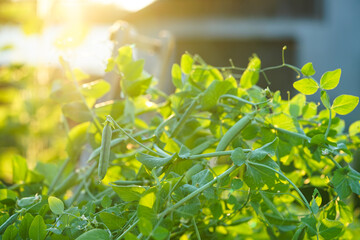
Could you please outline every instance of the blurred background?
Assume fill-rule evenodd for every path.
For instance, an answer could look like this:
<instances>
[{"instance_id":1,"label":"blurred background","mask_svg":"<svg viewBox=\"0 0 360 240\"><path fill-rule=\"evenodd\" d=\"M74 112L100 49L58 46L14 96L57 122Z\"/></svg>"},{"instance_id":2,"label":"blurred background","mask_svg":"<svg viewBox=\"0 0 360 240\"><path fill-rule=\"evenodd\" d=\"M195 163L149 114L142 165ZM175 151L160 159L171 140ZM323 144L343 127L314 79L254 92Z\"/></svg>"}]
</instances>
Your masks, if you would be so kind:
<instances>
[{"instance_id":1,"label":"blurred background","mask_svg":"<svg viewBox=\"0 0 360 240\"><path fill-rule=\"evenodd\" d=\"M198 54L209 64L216 66L230 66L229 59L237 66L246 67L249 57L255 52L262 61L262 68L281 64L281 52L283 45L287 46L285 57L286 62L300 67L309 61L313 62L316 72L315 78L319 79L324 72L340 68L343 72L339 86L330 92L330 99L342 94L360 95L360 15L360 1L354 0L210 0L0 0L0 148L7 149L0 154L0 161L9 152L19 150L9 150L11 146L22 145L28 159L38 159L46 161L62 154L53 149L60 149L63 144L61 136L51 135L55 137L47 142L46 147L42 146L45 136L49 136L49 131L55 131L60 117L60 108L55 110L52 102L46 102L49 95L49 83L59 76L55 70L60 68L59 56L63 56L73 68L77 68L92 76L103 76L108 59L113 53L113 42L109 29L116 21L121 20L131 25L131 31L135 31L145 39L153 39L156 47L165 39L169 45L168 54L164 59L170 59L161 70L155 71L157 59L148 61L147 70L155 75L162 71L161 88L171 93L171 63L180 61L180 56L186 51L192 54ZM295 73L287 69L280 69L269 72L270 90L283 90L285 98L288 90L293 97L297 92L291 87L296 78ZM344 117L348 124L360 118L360 111L358 106L352 113ZM307 98L318 102L319 95ZM266 86L265 79L260 79L260 85ZM42 155L38 156L38 149L42 149Z\"/></svg>"}]
</instances>

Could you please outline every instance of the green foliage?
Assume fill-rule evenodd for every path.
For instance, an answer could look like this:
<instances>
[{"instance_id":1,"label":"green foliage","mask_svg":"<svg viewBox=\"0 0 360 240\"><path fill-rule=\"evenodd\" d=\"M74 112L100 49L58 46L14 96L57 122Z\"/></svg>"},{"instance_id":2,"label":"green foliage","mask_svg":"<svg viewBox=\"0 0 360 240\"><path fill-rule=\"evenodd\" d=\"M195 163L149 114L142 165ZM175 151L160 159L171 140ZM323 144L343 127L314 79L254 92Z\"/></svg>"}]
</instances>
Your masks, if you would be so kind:
<instances>
[{"instance_id":1,"label":"green foliage","mask_svg":"<svg viewBox=\"0 0 360 240\"><path fill-rule=\"evenodd\" d=\"M65 76L63 82L54 81L48 105L42 109L53 118L44 118L41 123L54 120L42 134L45 140L54 143L57 132L67 130L66 135L60 136L62 144L54 144L54 157L30 164L20 150L4 156L13 172L1 174L4 184L0 183L0 233L3 239L209 239L355 239L360 229L355 202L360 194L360 173L348 165L358 153L360 122L351 123L348 134L344 133L344 121L336 116L350 113L358 104L359 98L348 95L337 96L331 105L327 90L334 89L339 83L341 70L326 72L319 81L312 77L316 72L310 62L300 68L287 64L261 69L261 60L254 54L245 70L237 67L219 68L209 66L198 56L187 53L182 56L180 65L175 64L172 69L172 79L176 89L174 94L168 96L155 89L153 78L143 70L144 60L133 60L133 46L120 47L118 56L109 60L107 70L120 74L121 99L94 104L111 89L109 84L102 80L89 81L89 76L79 70L73 70L62 60ZM291 69L302 75L300 80L294 82L294 88L301 93L282 100L280 93L256 86L268 70L285 67ZM320 99L326 109L319 112L316 103L308 102L305 95L315 94L320 89ZM7 127L23 125L8 114ZM28 147L17 139L12 148L24 150ZM24 112L24 116L37 116L31 112L37 110L36 104ZM18 70L9 68L7 74L3 73L2 81ZM10 110L16 106L7 103Z\"/></svg>"}]
</instances>

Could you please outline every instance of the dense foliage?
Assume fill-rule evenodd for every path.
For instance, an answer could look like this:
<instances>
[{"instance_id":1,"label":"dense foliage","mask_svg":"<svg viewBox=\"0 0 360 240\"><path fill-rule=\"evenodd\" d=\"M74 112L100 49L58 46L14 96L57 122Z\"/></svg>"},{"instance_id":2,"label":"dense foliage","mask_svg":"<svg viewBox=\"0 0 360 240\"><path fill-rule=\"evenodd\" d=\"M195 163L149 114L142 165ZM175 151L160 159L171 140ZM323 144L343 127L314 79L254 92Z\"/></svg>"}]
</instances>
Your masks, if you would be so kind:
<instances>
[{"instance_id":1,"label":"dense foliage","mask_svg":"<svg viewBox=\"0 0 360 240\"><path fill-rule=\"evenodd\" d=\"M324 73L319 81L313 78L315 71L310 62L300 69L285 62L283 49L283 65L261 69L261 60L254 54L246 69L232 66L217 68L206 64L198 55L183 54L180 65L175 64L172 69L172 78L176 91L170 97L156 89L156 80L143 70L144 60L133 60L131 45L119 48L119 55L109 61L107 71L115 71L120 77L121 92L119 98L104 102L100 99L110 90L110 85L104 80L89 81L87 75L78 70L73 70L62 60L66 80L54 81L50 97L41 100L49 104L43 109L36 108L37 96L25 102L17 102L17 114L35 118L40 110L44 115L33 128L24 127L30 132L47 125L47 143L54 148L54 157L39 162L31 168L23 156L7 154L1 161L12 162L13 168L12 176L1 175L4 181L0 186L0 233L3 239L224 239L353 239L360 231L355 202L360 192L360 174L349 165L359 148L360 121L351 124L348 133L344 133L345 123L337 116L348 114L357 106L359 98L344 94L330 101L327 92L339 85L341 69ZM274 92L255 86L261 77L267 81L266 72L280 68L291 68L302 78L294 82L294 88L301 93L283 100L279 91ZM318 110L319 104L306 101L306 95L314 94L320 91L323 110ZM64 130L68 132L66 141L66 155L60 148L64 145L54 143ZM10 117L0 128L7 130L17 120ZM13 146L26 149L26 145L15 139ZM11 75L19 69L5 68ZM63 111L61 120L55 104ZM1 83L7 79L1 74ZM19 150L24 157L26 150Z\"/></svg>"}]
</instances>

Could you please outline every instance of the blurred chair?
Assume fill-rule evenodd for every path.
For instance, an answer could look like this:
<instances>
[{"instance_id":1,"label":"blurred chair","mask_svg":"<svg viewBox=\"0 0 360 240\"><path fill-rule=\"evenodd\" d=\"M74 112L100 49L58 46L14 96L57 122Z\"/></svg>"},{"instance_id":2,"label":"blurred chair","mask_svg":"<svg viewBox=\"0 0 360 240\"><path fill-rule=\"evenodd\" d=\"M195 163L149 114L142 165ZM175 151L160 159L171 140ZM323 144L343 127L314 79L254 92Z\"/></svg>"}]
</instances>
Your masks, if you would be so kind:
<instances>
[{"instance_id":1,"label":"blurred chair","mask_svg":"<svg viewBox=\"0 0 360 240\"><path fill-rule=\"evenodd\" d=\"M161 31L158 38L146 36L138 33L135 28L126 22L122 21L116 21L110 29L110 39L113 43L112 57L115 57L118 53L119 48L127 44L135 44L134 55L135 59L145 59L145 64L144 69L159 80L157 85L158 89L167 93L171 93L172 89L172 85L170 79L170 65L174 52L175 44L174 37L167 31ZM107 100L119 98L120 89L119 76L113 72L105 74L105 80L109 81L112 86L111 91L101 100Z\"/></svg>"}]
</instances>

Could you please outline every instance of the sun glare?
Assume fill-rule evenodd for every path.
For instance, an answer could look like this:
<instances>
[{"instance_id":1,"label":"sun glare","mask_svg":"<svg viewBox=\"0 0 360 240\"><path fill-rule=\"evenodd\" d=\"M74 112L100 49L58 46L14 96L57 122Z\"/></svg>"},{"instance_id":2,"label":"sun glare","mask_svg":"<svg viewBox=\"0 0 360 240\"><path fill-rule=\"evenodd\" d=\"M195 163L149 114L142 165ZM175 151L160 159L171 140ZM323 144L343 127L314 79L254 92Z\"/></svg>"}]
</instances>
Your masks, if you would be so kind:
<instances>
[{"instance_id":1,"label":"sun glare","mask_svg":"<svg viewBox=\"0 0 360 240\"><path fill-rule=\"evenodd\" d=\"M135 12L140 10L144 8L154 2L156 0L94 0L92 1L106 4L114 4L120 8L130 12Z\"/></svg>"}]
</instances>

